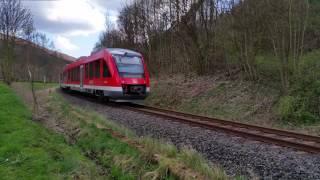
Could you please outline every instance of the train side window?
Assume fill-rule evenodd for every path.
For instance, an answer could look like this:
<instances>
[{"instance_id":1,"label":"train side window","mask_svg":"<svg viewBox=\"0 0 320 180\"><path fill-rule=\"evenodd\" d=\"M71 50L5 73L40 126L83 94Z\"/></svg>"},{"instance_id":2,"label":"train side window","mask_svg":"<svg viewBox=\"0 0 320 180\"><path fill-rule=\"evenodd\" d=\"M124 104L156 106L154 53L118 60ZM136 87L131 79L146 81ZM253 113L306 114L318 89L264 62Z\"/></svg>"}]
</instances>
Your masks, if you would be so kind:
<instances>
[{"instance_id":1,"label":"train side window","mask_svg":"<svg viewBox=\"0 0 320 180\"><path fill-rule=\"evenodd\" d=\"M94 64L93 63L89 63L89 78L92 79L94 75Z\"/></svg>"},{"instance_id":2,"label":"train side window","mask_svg":"<svg viewBox=\"0 0 320 180\"><path fill-rule=\"evenodd\" d=\"M70 72L70 81L73 81L73 69L71 69Z\"/></svg>"},{"instance_id":3,"label":"train side window","mask_svg":"<svg viewBox=\"0 0 320 180\"><path fill-rule=\"evenodd\" d=\"M79 82L80 80L80 65L77 69L78 73L77 76Z\"/></svg>"},{"instance_id":4,"label":"train side window","mask_svg":"<svg viewBox=\"0 0 320 180\"><path fill-rule=\"evenodd\" d=\"M100 78L100 60L94 62L95 66L95 78Z\"/></svg>"},{"instance_id":5,"label":"train side window","mask_svg":"<svg viewBox=\"0 0 320 180\"><path fill-rule=\"evenodd\" d=\"M79 71L80 73L79 68L78 66L76 69L76 80L79 81L80 80L80 76Z\"/></svg>"},{"instance_id":6,"label":"train side window","mask_svg":"<svg viewBox=\"0 0 320 180\"><path fill-rule=\"evenodd\" d=\"M74 81L74 70L72 68L71 73L71 81Z\"/></svg>"},{"instance_id":7,"label":"train side window","mask_svg":"<svg viewBox=\"0 0 320 180\"><path fill-rule=\"evenodd\" d=\"M88 79L89 79L89 65L87 64L85 64L85 78Z\"/></svg>"},{"instance_id":8,"label":"train side window","mask_svg":"<svg viewBox=\"0 0 320 180\"><path fill-rule=\"evenodd\" d=\"M76 78L74 77L76 77L75 72L75 67L72 71L72 81L75 81Z\"/></svg>"},{"instance_id":9,"label":"train side window","mask_svg":"<svg viewBox=\"0 0 320 180\"><path fill-rule=\"evenodd\" d=\"M75 81L75 69L72 69L72 81Z\"/></svg>"},{"instance_id":10,"label":"train side window","mask_svg":"<svg viewBox=\"0 0 320 180\"><path fill-rule=\"evenodd\" d=\"M107 78L105 77L111 77L111 76L108 65L107 64L103 59L103 77Z\"/></svg>"},{"instance_id":11,"label":"train side window","mask_svg":"<svg viewBox=\"0 0 320 180\"><path fill-rule=\"evenodd\" d=\"M85 72L84 76L86 80L88 77L88 75L87 64L84 65L84 70L85 71L84 74Z\"/></svg>"}]
</instances>

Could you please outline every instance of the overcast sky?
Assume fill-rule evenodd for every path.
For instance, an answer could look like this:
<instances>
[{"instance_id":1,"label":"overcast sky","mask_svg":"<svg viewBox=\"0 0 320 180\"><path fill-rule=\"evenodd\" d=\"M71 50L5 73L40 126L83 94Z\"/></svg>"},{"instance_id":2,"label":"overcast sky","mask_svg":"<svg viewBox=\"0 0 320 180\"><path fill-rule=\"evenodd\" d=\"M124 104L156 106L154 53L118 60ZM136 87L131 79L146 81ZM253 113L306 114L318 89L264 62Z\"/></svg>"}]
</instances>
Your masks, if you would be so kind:
<instances>
[{"instance_id":1,"label":"overcast sky","mask_svg":"<svg viewBox=\"0 0 320 180\"><path fill-rule=\"evenodd\" d=\"M84 56L89 55L95 44L98 41L99 35L105 28L105 15L108 14L113 22L116 23L118 13L123 5L130 2L130 0L50 0L46 1L40 0L24 0L22 1L25 6L30 9L34 17L35 25L38 31L46 33L49 38L54 41L55 47L60 51L75 57Z\"/></svg>"}]
</instances>

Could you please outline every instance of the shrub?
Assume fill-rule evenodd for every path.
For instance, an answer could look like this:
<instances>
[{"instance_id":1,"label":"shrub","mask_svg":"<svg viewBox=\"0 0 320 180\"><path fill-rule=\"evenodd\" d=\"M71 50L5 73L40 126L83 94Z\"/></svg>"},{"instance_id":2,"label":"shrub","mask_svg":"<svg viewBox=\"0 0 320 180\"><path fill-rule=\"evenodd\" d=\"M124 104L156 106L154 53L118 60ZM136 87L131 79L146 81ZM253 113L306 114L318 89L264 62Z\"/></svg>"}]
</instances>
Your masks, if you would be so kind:
<instances>
[{"instance_id":1,"label":"shrub","mask_svg":"<svg viewBox=\"0 0 320 180\"><path fill-rule=\"evenodd\" d=\"M278 112L282 119L290 122L297 123L304 123L308 124L318 122L320 122L320 70L319 72L320 64L319 59L320 55L320 51L315 51L308 54L304 57L300 63L300 71L296 74L291 83L291 88L288 96L281 97L279 101L278 108Z\"/></svg>"},{"instance_id":2,"label":"shrub","mask_svg":"<svg viewBox=\"0 0 320 180\"><path fill-rule=\"evenodd\" d=\"M295 98L291 96L283 96L285 97L281 97L279 101L278 112L282 119L287 120L288 120L293 113L294 111Z\"/></svg>"}]
</instances>

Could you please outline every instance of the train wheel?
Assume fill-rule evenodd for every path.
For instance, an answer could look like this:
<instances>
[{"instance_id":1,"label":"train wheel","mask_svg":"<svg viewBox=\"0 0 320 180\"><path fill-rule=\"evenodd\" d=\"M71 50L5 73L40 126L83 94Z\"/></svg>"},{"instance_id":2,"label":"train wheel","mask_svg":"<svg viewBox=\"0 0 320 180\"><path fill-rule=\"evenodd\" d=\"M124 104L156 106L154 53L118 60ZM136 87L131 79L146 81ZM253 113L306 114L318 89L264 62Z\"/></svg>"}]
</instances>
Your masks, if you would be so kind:
<instances>
[{"instance_id":1,"label":"train wheel","mask_svg":"<svg viewBox=\"0 0 320 180\"><path fill-rule=\"evenodd\" d=\"M103 103L105 103L109 102L109 98L105 96L97 96L98 100L99 101Z\"/></svg>"}]
</instances>

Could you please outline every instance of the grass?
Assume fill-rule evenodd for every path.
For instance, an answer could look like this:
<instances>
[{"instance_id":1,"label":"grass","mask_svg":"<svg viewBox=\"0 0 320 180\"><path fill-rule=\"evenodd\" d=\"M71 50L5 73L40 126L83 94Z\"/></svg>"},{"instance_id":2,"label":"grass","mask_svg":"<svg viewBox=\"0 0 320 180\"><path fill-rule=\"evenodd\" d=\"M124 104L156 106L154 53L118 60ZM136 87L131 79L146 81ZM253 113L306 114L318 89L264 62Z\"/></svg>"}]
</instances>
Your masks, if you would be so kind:
<instances>
[{"instance_id":1,"label":"grass","mask_svg":"<svg viewBox=\"0 0 320 180\"><path fill-rule=\"evenodd\" d=\"M270 117L271 112L265 111L261 111L261 109L271 109L272 104L276 101L279 92L275 89L261 85L256 85L252 83L244 81L237 81L237 82L225 80L220 80L216 81L206 78L199 78L190 79L178 78L172 80L164 79L158 80L157 86L153 85L151 96L146 99L146 104L159 107L172 109L185 112L218 118L236 120L248 122L253 122L261 116L266 117ZM170 102L166 100L170 98ZM171 83L173 80L175 84Z\"/></svg>"},{"instance_id":2,"label":"grass","mask_svg":"<svg viewBox=\"0 0 320 180\"><path fill-rule=\"evenodd\" d=\"M76 139L74 145L80 148L85 153L99 164L101 165L110 172L109 178L122 179L139 179L149 172L157 170L157 165L144 160L137 149L128 145L127 143L123 142L118 139L114 138L110 132L98 128L97 125L105 127L110 127L110 124L104 124L104 119L93 112L85 111L73 107L69 104L58 94L54 94L51 100L50 111L57 113L59 119L62 119L66 125L64 128L66 132L69 132L68 137L72 136ZM124 131L125 130L112 123L112 128L116 130ZM163 179L175 179L174 177L168 174L169 175L163 175ZM78 133L73 133L75 128Z\"/></svg>"},{"instance_id":3,"label":"grass","mask_svg":"<svg viewBox=\"0 0 320 180\"><path fill-rule=\"evenodd\" d=\"M80 177L85 179L96 178L100 177L96 169L96 165L82 155L80 149L68 146L65 142L63 137L47 130L31 120L31 114L21 101L7 86L0 84L0 121L1 125L0 132L0 179L70 179L76 177Z\"/></svg>"},{"instance_id":4,"label":"grass","mask_svg":"<svg viewBox=\"0 0 320 180\"><path fill-rule=\"evenodd\" d=\"M220 179L227 179L227 176L226 176L224 171L220 168L215 166L213 167L208 164L207 160L206 160L196 151L185 147L179 150L173 145L164 141L152 139L153 138L141 138L139 141L145 146L146 150L147 153L152 154L161 154L165 156L166 157L177 160L181 162L188 167L196 171L197 172L199 172L206 177L217 180ZM168 159L167 161L163 160L161 163L165 164L168 163Z\"/></svg>"},{"instance_id":5,"label":"grass","mask_svg":"<svg viewBox=\"0 0 320 180\"><path fill-rule=\"evenodd\" d=\"M35 82L33 83L34 87L34 88L36 91L41 90L47 89L54 88L58 87L60 85L57 83L47 83L39 82ZM29 89L31 89L31 85L30 82L13 82L15 83L23 86Z\"/></svg>"},{"instance_id":6,"label":"grass","mask_svg":"<svg viewBox=\"0 0 320 180\"><path fill-rule=\"evenodd\" d=\"M181 179L228 179L224 172L219 168L212 166L195 151L185 149L179 150L171 144L149 138L139 138L129 130L105 119L94 111L87 109L81 109L74 106L65 101L62 96L57 93L49 91L42 91L50 94L47 96L42 96L48 98L44 107L47 111L48 119L42 120L43 126L32 120L32 114L17 97L10 88L0 83L0 123L4 125L0 130L0 179L127 179L162 179L166 180ZM56 129L48 130L42 126L48 127L45 121L54 121L60 129L59 132L63 131L63 136L55 133ZM27 90L24 83L21 87Z\"/></svg>"},{"instance_id":7,"label":"grass","mask_svg":"<svg viewBox=\"0 0 320 180\"><path fill-rule=\"evenodd\" d=\"M58 94L53 94L50 107L52 112L58 113L59 119L63 119L70 129L72 135L72 129L79 129L78 135L75 136L77 140L75 145L81 148L83 152L89 152L95 156L98 162L106 168L111 170L112 177L123 176L127 179L137 179L141 178L146 179L179 179L187 174L187 170L181 168L181 165L188 168L190 173L194 172L202 175L208 179L228 179L224 171L216 167L209 166L207 161L200 155L194 151L190 151L186 149L180 151L174 146L165 142L149 138L139 138L129 130L105 119L105 118L94 112L88 109L85 110L72 106L67 102ZM123 136L125 140L120 140L114 139L110 133L105 131L104 128L110 129L115 132L119 133ZM156 154L157 158L158 163L153 162ZM189 179L195 179L188 176ZM130 142L129 145L125 142ZM144 148L139 148L141 146Z\"/></svg>"},{"instance_id":8,"label":"grass","mask_svg":"<svg viewBox=\"0 0 320 180\"><path fill-rule=\"evenodd\" d=\"M52 88L58 87L60 85L57 83L45 83L35 82L34 85L35 90L40 90ZM29 85L28 85L30 89L31 87L30 83Z\"/></svg>"}]
</instances>

